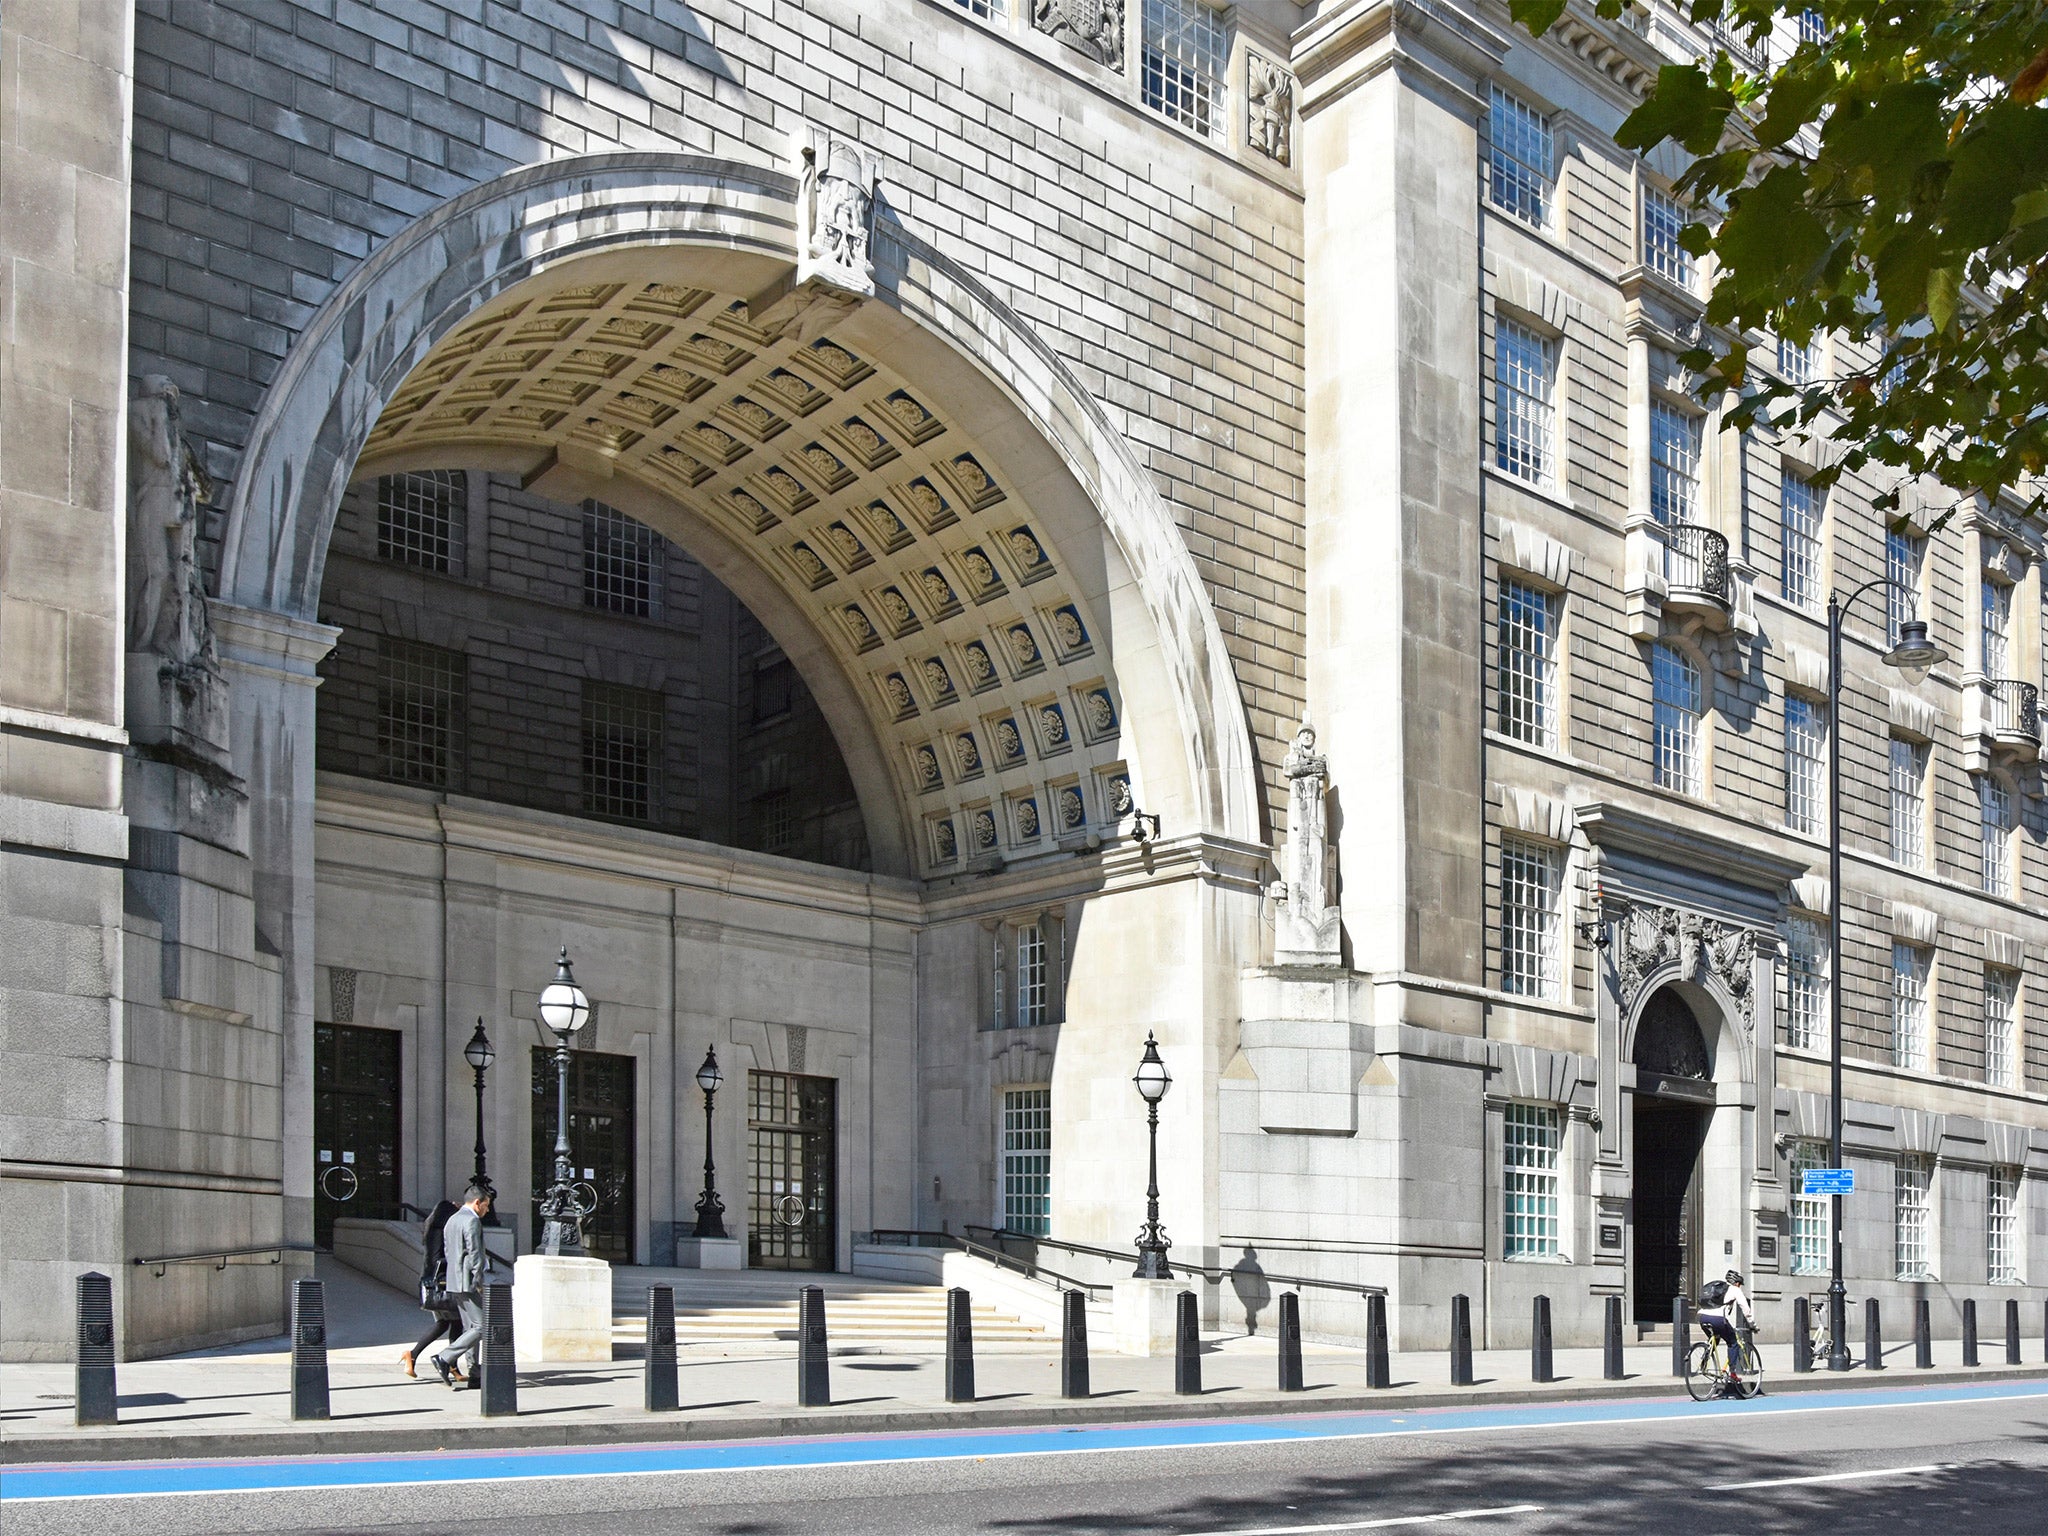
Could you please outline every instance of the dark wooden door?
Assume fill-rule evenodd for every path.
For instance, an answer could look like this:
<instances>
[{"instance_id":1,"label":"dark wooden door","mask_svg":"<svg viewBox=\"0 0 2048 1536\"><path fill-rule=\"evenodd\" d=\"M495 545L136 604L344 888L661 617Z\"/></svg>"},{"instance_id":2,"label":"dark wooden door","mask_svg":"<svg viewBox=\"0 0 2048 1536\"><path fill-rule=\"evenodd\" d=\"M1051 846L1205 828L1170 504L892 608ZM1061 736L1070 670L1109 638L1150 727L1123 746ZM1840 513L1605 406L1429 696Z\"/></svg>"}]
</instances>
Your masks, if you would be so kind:
<instances>
[{"instance_id":1,"label":"dark wooden door","mask_svg":"<svg viewBox=\"0 0 2048 1536\"><path fill-rule=\"evenodd\" d=\"M754 1267L794 1270L831 1270L836 1257L836 1080L770 1072L749 1072L749 1264Z\"/></svg>"},{"instance_id":2,"label":"dark wooden door","mask_svg":"<svg viewBox=\"0 0 2048 1536\"><path fill-rule=\"evenodd\" d=\"M400 1105L401 1033L352 1025L316 1024L314 1074L315 1244L331 1249L334 1220L341 1215L390 1220L400 1217Z\"/></svg>"},{"instance_id":3,"label":"dark wooden door","mask_svg":"<svg viewBox=\"0 0 2048 1536\"><path fill-rule=\"evenodd\" d=\"M1696 1104L1639 1096L1635 1099L1633 1200L1635 1313L1638 1322L1664 1322L1670 1320L1674 1297L1696 1298L1700 1282L1701 1152L1711 1111Z\"/></svg>"},{"instance_id":4,"label":"dark wooden door","mask_svg":"<svg viewBox=\"0 0 2048 1536\"><path fill-rule=\"evenodd\" d=\"M585 1197L595 1194L595 1208L582 1226L587 1255L620 1264L632 1264L635 1220L635 1060L630 1056L573 1050L569 1070L569 1135L573 1180L588 1186ZM538 1206L553 1178L557 1119L557 1071L553 1049L537 1047L532 1051L532 1230L537 1240L544 1227Z\"/></svg>"}]
</instances>

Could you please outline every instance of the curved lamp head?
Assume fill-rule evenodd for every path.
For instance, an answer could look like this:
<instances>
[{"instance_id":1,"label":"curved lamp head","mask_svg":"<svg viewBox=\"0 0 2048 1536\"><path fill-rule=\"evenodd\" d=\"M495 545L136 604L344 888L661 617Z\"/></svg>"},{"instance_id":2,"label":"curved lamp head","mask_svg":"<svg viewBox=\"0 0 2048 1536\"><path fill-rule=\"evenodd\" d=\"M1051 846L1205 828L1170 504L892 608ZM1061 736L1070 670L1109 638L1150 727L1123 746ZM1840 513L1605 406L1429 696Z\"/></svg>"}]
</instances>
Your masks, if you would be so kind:
<instances>
[{"instance_id":1,"label":"curved lamp head","mask_svg":"<svg viewBox=\"0 0 2048 1536\"><path fill-rule=\"evenodd\" d=\"M1883 656L1884 663L1900 670L1909 682L1916 685L1924 680L1934 666L1947 659L1947 653L1929 637L1927 623L1918 619L1901 623L1899 642Z\"/></svg>"},{"instance_id":2,"label":"curved lamp head","mask_svg":"<svg viewBox=\"0 0 2048 1536\"><path fill-rule=\"evenodd\" d=\"M474 1035L464 1048L465 1059L472 1068L480 1072L489 1068L495 1060L495 1053L485 1032L482 1020L478 1018Z\"/></svg>"},{"instance_id":3,"label":"curved lamp head","mask_svg":"<svg viewBox=\"0 0 2048 1536\"><path fill-rule=\"evenodd\" d=\"M715 1057L715 1047L710 1047L702 1064L695 1074L695 1080L703 1091L708 1095L716 1092L722 1083L723 1076Z\"/></svg>"},{"instance_id":4,"label":"curved lamp head","mask_svg":"<svg viewBox=\"0 0 2048 1536\"><path fill-rule=\"evenodd\" d=\"M1162 1100L1171 1085L1172 1079L1159 1054L1154 1035L1149 1030L1144 1053L1133 1080L1142 1096L1149 1104L1156 1104Z\"/></svg>"},{"instance_id":5,"label":"curved lamp head","mask_svg":"<svg viewBox=\"0 0 2048 1536\"><path fill-rule=\"evenodd\" d=\"M588 996L576 985L565 947L559 953L556 977L539 995L538 1010L542 1022L565 1042L588 1021L590 1010Z\"/></svg>"}]
</instances>

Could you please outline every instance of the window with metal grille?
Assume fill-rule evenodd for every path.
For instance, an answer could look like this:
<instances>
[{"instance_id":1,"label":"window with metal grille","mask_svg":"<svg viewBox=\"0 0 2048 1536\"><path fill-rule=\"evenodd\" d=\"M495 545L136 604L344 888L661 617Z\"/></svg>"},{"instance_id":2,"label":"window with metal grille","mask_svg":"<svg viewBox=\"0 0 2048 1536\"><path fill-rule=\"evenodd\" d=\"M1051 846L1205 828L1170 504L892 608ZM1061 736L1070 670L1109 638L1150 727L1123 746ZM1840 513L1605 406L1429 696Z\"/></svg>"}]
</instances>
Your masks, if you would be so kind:
<instances>
[{"instance_id":1,"label":"window with metal grille","mask_svg":"<svg viewBox=\"0 0 2048 1536\"><path fill-rule=\"evenodd\" d=\"M1825 706L1816 701L1794 693L1785 695L1785 750L1787 781L1787 826L1800 833L1817 834L1822 830L1826 804L1826 767L1827 735Z\"/></svg>"},{"instance_id":2,"label":"window with metal grille","mask_svg":"<svg viewBox=\"0 0 2048 1536\"><path fill-rule=\"evenodd\" d=\"M1697 796L1702 790L1701 729L1703 710L1703 686L1701 674L1695 663L1674 645L1659 642L1652 650L1653 714L1653 780L1658 786Z\"/></svg>"},{"instance_id":3,"label":"window with metal grille","mask_svg":"<svg viewBox=\"0 0 2048 1536\"><path fill-rule=\"evenodd\" d=\"M1007 16L1006 0L954 0L955 4L977 18L988 20L1001 20Z\"/></svg>"},{"instance_id":4,"label":"window with metal grille","mask_svg":"<svg viewBox=\"0 0 2048 1536\"><path fill-rule=\"evenodd\" d=\"M1981 583L1980 608L1981 671L1993 679L2010 677L2010 639L2014 589L2010 584L1985 578Z\"/></svg>"},{"instance_id":5,"label":"window with metal grille","mask_svg":"<svg viewBox=\"0 0 2048 1536\"><path fill-rule=\"evenodd\" d=\"M1508 837L1501 846L1501 987L1504 992L1547 998L1558 997L1561 983L1560 942L1563 857L1561 850Z\"/></svg>"},{"instance_id":6,"label":"window with metal grille","mask_svg":"<svg viewBox=\"0 0 2048 1536\"><path fill-rule=\"evenodd\" d=\"M1013 1232L1044 1236L1050 1233L1050 1088L1007 1089L1003 1094L1001 1227Z\"/></svg>"},{"instance_id":7,"label":"window with metal grille","mask_svg":"<svg viewBox=\"0 0 2048 1536\"><path fill-rule=\"evenodd\" d=\"M648 526L598 501L585 501L583 508L584 558L584 599L586 607L630 616L653 617L659 610L666 545Z\"/></svg>"},{"instance_id":8,"label":"window with metal grille","mask_svg":"<svg viewBox=\"0 0 2048 1536\"><path fill-rule=\"evenodd\" d=\"M1826 1047L1828 1032L1829 981L1829 953L1826 924L1811 917L1794 917L1788 924L1787 965L1787 1045L1795 1049L1820 1050Z\"/></svg>"},{"instance_id":9,"label":"window with metal grille","mask_svg":"<svg viewBox=\"0 0 2048 1536\"><path fill-rule=\"evenodd\" d=\"M1821 493L1808 479L1788 470L1781 473L1781 593L1787 602L1811 611L1819 608L1822 570L1822 533L1823 501Z\"/></svg>"},{"instance_id":10,"label":"window with metal grille","mask_svg":"<svg viewBox=\"0 0 2048 1536\"><path fill-rule=\"evenodd\" d=\"M1902 624L1919 618L1921 581L1925 550L1925 539L1905 531L1887 530L1886 553L1888 645L1897 645L1900 639Z\"/></svg>"},{"instance_id":11,"label":"window with metal grille","mask_svg":"<svg viewBox=\"0 0 2048 1536\"><path fill-rule=\"evenodd\" d=\"M760 795L755 801L762 851L773 853L787 852L796 841L796 827L792 797L787 790L775 790Z\"/></svg>"},{"instance_id":12,"label":"window with metal grille","mask_svg":"<svg viewBox=\"0 0 2048 1536\"><path fill-rule=\"evenodd\" d=\"M1680 242L1680 233L1689 221L1682 207L1672 198L1653 188L1644 187L1642 204L1642 259L1647 266L1683 288L1692 289L1694 273L1693 257Z\"/></svg>"},{"instance_id":13,"label":"window with metal grille","mask_svg":"<svg viewBox=\"0 0 2048 1536\"><path fill-rule=\"evenodd\" d=\"M1018 1027L1030 1027L1045 1023L1047 1010L1047 962L1045 933L1039 923L1021 923L1015 927L1015 965L1016 1023Z\"/></svg>"},{"instance_id":14,"label":"window with metal grille","mask_svg":"<svg viewBox=\"0 0 2048 1536\"><path fill-rule=\"evenodd\" d=\"M1817 345L1810 341L1803 345L1781 336L1776 341L1778 371L1786 383L1802 389L1812 381L1817 361Z\"/></svg>"},{"instance_id":15,"label":"window with metal grille","mask_svg":"<svg viewBox=\"0 0 2048 1536\"><path fill-rule=\"evenodd\" d=\"M1216 134L1224 120L1225 75L1230 53L1229 31L1217 12L1195 0L1142 0L1141 93L1146 104L1181 125L1205 136Z\"/></svg>"},{"instance_id":16,"label":"window with metal grille","mask_svg":"<svg viewBox=\"0 0 2048 1536\"><path fill-rule=\"evenodd\" d=\"M1902 1280L1934 1279L1930 1269L1931 1203L1931 1168L1923 1158L1904 1158L1898 1163L1895 1186L1895 1243L1896 1277Z\"/></svg>"},{"instance_id":17,"label":"window with metal grille","mask_svg":"<svg viewBox=\"0 0 2048 1536\"><path fill-rule=\"evenodd\" d=\"M459 653L434 646L385 637L379 641L377 697L377 742L382 775L389 779L438 789L458 788L463 744L466 671L465 658Z\"/></svg>"},{"instance_id":18,"label":"window with metal grille","mask_svg":"<svg viewBox=\"0 0 2048 1536\"><path fill-rule=\"evenodd\" d=\"M377 549L379 557L446 574L460 574L467 501L466 475L459 471L429 471L381 477L378 483L377 514Z\"/></svg>"},{"instance_id":19,"label":"window with metal grille","mask_svg":"<svg viewBox=\"0 0 2048 1536\"><path fill-rule=\"evenodd\" d=\"M1791 1145L1789 1161L1790 1181L1789 1264L1792 1275L1817 1275L1830 1271L1829 1241L1831 1210L1831 1197L1803 1194L1803 1175L1807 1170L1829 1168L1829 1143L1814 1140L1798 1140Z\"/></svg>"},{"instance_id":20,"label":"window with metal grille","mask_svg":"<svg viewBox=\"0 0 2048 1536\"><path fill-rule=\"evenodd\" d=\"M1496 327L1494 380L1496 385L1495 460L1497 467L1533 483L1546 484L1554 477L1554 423L1555 354L1553 342L1521 324L1503 318Z\"/></svg>"},{"instance_id":21,"label":"window with metal grille","mask_svg":"<svg viewBox=\"0 0 2048 1536\"><path fill-rule=\"evenodd\" d=\"M2018 1087L2019 973L1997 967L1986 967L1984 972L1983 1017L1985 1040L1985 1076L1989 1086L2008 1089Z\"/></svg>"},{"instance_id":22,"label":"window with metal grille","mask_svg":"<svg viewBox=\"0 0 2048 1536\"><path fill-rule=\"evenodd\" d=\"M1660 400L1651 402L1651 511L1658 523L1667 524L1694 522L1699 499L1700 419Z\"/></svg>"},{"instance_id":23,"label":"window with metal grille","mask_svg":"<svg viewBox=\"0 0 2048 1536\"><path fill-rule=\"evenodd\" d=\"M1505 1107L1503 1127L1504 1172L1503 1177L1504 1255L1510 1259L1554 1257L1559 1253L1559 1164L1563 1116L1558 1106L1509 1102Z\"/></svg>"},{"instance_id":24,"label":"window with metal grille","mask_svg":"<svg viewBox=\"0 0 2048 1536\"><path fill-rule=\"evenodd\" d=\"M1928 987L1932 953L1924 948L1895 940L1892 949L1892 997L1893 1065L1903 1069L1923 1069L1928 1061Z\"/></svg>"},{"instance_id":25,"label":"window with metal grille","mask_svg":"<svg viewBox=\"0 0 2048 1536\"><path fill-rule=\"evenodd\" d=\"M1501 731L1516 739L1554 750L1558 743L1557 597L1526 584L1506 578L1500 585L1497 632L1498 710Z\"/></svg>"},{"instance_id":26,"label":"window with metal grille","mask_svg":"<svg viewBox=\"0 0 2048 1536\"><path fill-rule=\"evenodd\" d=\"M1997 1285L2023 1284L2019 1265L2021 1224L2019 1217L2020 1189L2020 1170L2012 1167L1993 1167L1987 1176L1986 1234L1987 1244L1987 1275L1989 1283Z\"/></svg>"},{"instance_id":27,"label":"window with metal grille","mask_svg":"<svg viewBox=\"0 0 2048 1536\"><path fill-rule=\"evenodd\" d=\"M2005 783L1993 774L1987 773L1976 776L1980 811L1980 879L1982 890L2005 897L2013 893L2012 833L2014 820L2012 795Z\"/></svg>"},{"instance_id":28,"label":"window with metal grille","mask_svg":"<svg viewBox=\"0 0 2048 1536\"><path fill-rule=\"evenodd\" d=\"M1924 868L1926 853L1926 782L1929 750L1927 744L1895 736L1889 742L1890 830L1890 855L1895 862L1910 868Z\"/></svg>"},{"instance_id":29,"label":"window with metal grille","mask_svg":"<svg viewBox=\"0 0 2048 1536\"><path fill-rule=\"evenodd\" d=\"M1489 125L1489 197L1494 205L1539 228L1547 224L1553 183L1554 145L1551 127L1544 113L1496 85L1492 86Z\"/></svg>"},{"instance_id":30,"label":"window with metal grille","mask_svg":"<svg viewBox=\"0 0 2048 1536\"><path fill-rule=\"evenodd\" d=\"M644 822L654 819L662 755L664 703L659 692L613 684L585 681L582 700L582 772L584 810L589 815L611 819Z\"/></svg>"},{"instance_id":31,"label":"window with metal grille","mask_svg":"<svg viewBox=\"0 0 2048 1536\"><path fill-rule=\"evenodd\" d=\"M1825 45L1829 38L1829 29L1820 11L1814 8L1804 8L1797 17L1797 42Z\"/></svg>"}]
</instances>

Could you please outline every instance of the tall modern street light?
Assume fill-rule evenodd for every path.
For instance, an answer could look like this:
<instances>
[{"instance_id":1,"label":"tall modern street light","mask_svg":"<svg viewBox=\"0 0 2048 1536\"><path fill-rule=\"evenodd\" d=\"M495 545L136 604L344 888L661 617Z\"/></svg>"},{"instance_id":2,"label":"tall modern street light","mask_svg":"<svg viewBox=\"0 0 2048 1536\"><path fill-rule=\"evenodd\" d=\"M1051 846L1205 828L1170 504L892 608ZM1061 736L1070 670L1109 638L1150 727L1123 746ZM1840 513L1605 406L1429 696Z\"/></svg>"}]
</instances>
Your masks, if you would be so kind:
<instances>
[{"instance_id":1,"label":"tall modern street light","mask_svg":"<svg viewBox=\"0 0 2048 1536\"><path fill-rule=\"evenodd\" d=\"M479 1016L473 1036L464 1048L464 1058L473 1070L476 1105L476 1135L474 1147L474 1169L472 1183L486 1190L492 1187L487 1173L486 1148L484 1133L484 1095L486 1070L494 1063L495 1053ZM499 1224L495 1204L483 1219L485 1224L494 1226Z\"/></svg>"},{"instance_id":2,"label":"tall modern street light","mask_svg":"<svg viewBox=\"0 0 2048 1536\"><path fill-rule=\"evenodd\" d=\"M1831 1167L1843 1168L1842 891L1841 868L1841 688L1843 623L1846 613L1863 594L1880 587L1905 593L1910 604L1918 595L1892 578L1879 577L1854 590L1847 599L1831 598L1829 609L1828 721L1829 739L1829 942ZM1846 1371L1853 1367L1846 1337L1846 1292L1844 1279L1843 1196L1839 1191L1831 1196L1832 1273L1828 1293L1830 1347L1827 1370ZM1897 669L1916 685L1947 655L1929 636L1925 621L1902 621L1898 641L1883 657L1884 663Z\"/></svg>"},{"instance_id":3,"label":"tall modern street light","mask_svg":"<svg viewBox=\"0 0 2048 1536\"><path fill-rule=\"evenodd\" d=\"M1159 1054L1154 1035L1149 1030L1144 1053L1133 1080L1148 1107L1150 1149L1147 1200L1147 1220L1140 1233L1137 1244L1138 1263L1134 1273L1139 1278L1164 1279L1174 1278L1166 1258L1170 1244L1159 1222L1159 1189L1157 1179L1157 1144L1158 1106L1170 1087L1172 1079Z\"/></svg>"},{"instance_id":4,"label":"tall modern street light","mask_svg":"<svg viewBox=\"0 0 2048 1536\"><path fill-rule=\"evenodd\" d=\"M704 1165L704 1187L697 1203L694 1237L726 1239L723 1204L715 1189L713 1150L713 1102L715 1094L722 1083L722 1075L715 1056L715 1047L708 1047L706 1056L695 1077L703 1092L706 1124L706 1145Z\"/></svg>"},{"instance_id":5,"label":"tall modern street light","mask_svg":"<svg viewBox=\"0 0 2048 1536\"><path fill-rule=\"evenodd\" d=\"M555 1146L555 1175L539 1209L544 1225L538 1252L554 1257L581 1248L579 1219L582 1214L572 1184L573 1171L569 1135L568 1084L572 1037L588 1020L590 1009L587 995L576 985L565 948L560 951L555 979L541 992L537 1009L542 1023L555 1033L558 1042L555 1057L558 1081L557 1135Z\"/></svg>"}]
</instances>

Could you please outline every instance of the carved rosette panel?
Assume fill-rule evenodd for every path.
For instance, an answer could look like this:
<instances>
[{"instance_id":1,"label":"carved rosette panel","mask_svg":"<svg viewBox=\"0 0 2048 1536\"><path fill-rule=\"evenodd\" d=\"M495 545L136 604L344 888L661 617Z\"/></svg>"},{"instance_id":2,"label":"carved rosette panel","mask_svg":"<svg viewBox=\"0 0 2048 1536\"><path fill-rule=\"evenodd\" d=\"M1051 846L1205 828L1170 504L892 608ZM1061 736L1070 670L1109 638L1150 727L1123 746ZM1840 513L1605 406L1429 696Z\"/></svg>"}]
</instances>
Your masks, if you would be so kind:
<instances>
[{"instance_id":1,"label":"carved rosette panel","mask_svg":"<svg viewBox=\"0 0 2048 1536\"><path fill-rule=\"evenodd\" d=\"M1632 1004L1650 976L1675 963L1681 980L1702 981L1711 975L1736 1003L1738 1016L1746 1035L1755 1029L1752 965L1756 952L1756 934L1751 930L1671 907L1647 905L1634 907L1621 922L1617 967L1624 1004Z\"/></svg>"}]
</instances>

